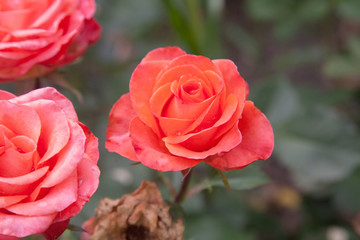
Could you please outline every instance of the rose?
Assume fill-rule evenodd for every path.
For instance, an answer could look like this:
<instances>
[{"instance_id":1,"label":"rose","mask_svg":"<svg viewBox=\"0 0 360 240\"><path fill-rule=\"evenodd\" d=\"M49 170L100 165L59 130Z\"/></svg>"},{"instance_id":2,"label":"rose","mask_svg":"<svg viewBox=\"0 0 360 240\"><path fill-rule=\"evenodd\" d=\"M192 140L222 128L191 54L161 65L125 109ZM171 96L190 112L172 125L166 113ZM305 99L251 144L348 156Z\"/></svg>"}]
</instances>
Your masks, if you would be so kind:
<instances>
[{"instance_id":1,"label":"rose","mask_svg":"<svg viewBox=\"0 0 360 240\"><path fill-rule=\"evenodd\" d=\"M94 0L24 0L20 1L8 0L2 0L0 6L0 82L36 77L43 75L53 70L57 67L70 63L83 54L87 48L89 44L93 43L100 37L100 27L93 18L95 10L95 4Z\"/></svg>"},{"instance_id":2,"label":"rose","mask_svg":"<svg viewBox=\"0 0 360 240\"><path fill-rule=\"evenodd\" d=\"M98 154L98 142L96 137L90 132L86 126L79 122L75 111L71 102L53 88L42 88L17 97L7 91L0 91L0 239L14 239L24 237L33 234L41 233L50 239L61 234L67 226L70 218L79 213L84 203L88 201L97 188L99 180L99 170L97 166Z\"/></svg>"},{"instance_id":3,"label":"rose","mask_svg":"<svg viewBox=\"0 0 360 240\"><path fill-rule=\"evenodd\" d=\"M133 72L130 82L130 93L122 96L113 107L110 113L107 134L106 148L110 151L115 152L132 160L138 161L151 168L161 171L176 171L192 167L203 161L221 170L233 170L240 169L256 160L268 158L272 153L274 142L272 127L266 117L254 106L253 102L247 100L248 90L247 84L239 74L233 62L229 60L211 60L205 57L187 54L178 47L168 47L154 50L147 54Z\"/></svg>"}]
</instances>

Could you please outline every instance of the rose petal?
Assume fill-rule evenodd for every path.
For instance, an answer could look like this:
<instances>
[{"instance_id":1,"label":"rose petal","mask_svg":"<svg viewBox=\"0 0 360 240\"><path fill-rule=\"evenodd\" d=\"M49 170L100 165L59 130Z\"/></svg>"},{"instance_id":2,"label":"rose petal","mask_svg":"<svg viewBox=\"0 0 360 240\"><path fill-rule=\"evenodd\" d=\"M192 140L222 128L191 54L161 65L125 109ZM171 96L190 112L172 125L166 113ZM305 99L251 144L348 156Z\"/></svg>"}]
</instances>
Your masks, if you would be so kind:
<instances>
[{"instance_id":1,"label":"rose petal","mask_svg":"<svg viewBox=\"0 0 360 240\"><path fill-rule=\"evenodd\" d=\"M18 10L13 10L3 11L5 10L0 11L0 20L1 26L2 28L11 29L19 29L26 28L29 21L32 21L33 15L33 11L30 9L16 9Z\"/></svg>"},{"instance_id":2,"label":"rose petal","mask_svg":"<svg viewBox=\"0 0 360 240\"><path fill-rule=\"evenodd\" d=\"M207 137L201 139L206 139L206 142L195 140L192 142L198 142L198 145L206 145L212 141L213 134L217 133L219 127L225 124L229 126L225 131L229 130L235 122L239 118L240 114L238 110L238 101L236 97L232 94L227 97L227 101L225 101L225 109L220 113L218 112L219 110L215 108L211 109L212 113L205 112L206 114L203 119L199 118L201 120L201 124L197 123L199 127L196 132L188 133L186 132L182 135L176 136L172 136L164 137L162 140L167 143L171 144L175 144L182 143L191 138L195 136L199 136L206 133ZM230 121L231 124L230 127L227 123ZM216 112L220 117L215 116ZM211 116L206 118L206 115ZM233 121L229 120L233 119Z\"/></svg>"},{"instance_id":3,"label":"rose petal","mask_svg":"<svg viewBox=\"0 0 360 240\"><path fill-rule=\"evenodd\" d=\"M0 208L4 208L19 202L29 196L27 195L16 195L12 196L0 196Z\"/></svg>"},{"instance_id":4,"label":"rose petal","mask_svg":"<svg viewBox=\"0 0 360 240\"><path fill-rule=\"evenodd\" d=\"M129 132L130 121L137 115L132 107L132 105L129 94L125 94L115 103L110 112L109 119L109 123L107 128L106 139L105 147L111 152L115 152L134 161L138 161L130 139Z\"/></svg>"},{"instance_id":5,"label":"rose petal","mask_svg":"<svg viewBox=\"0 0 360 240\"><path fill-rule=\"evenodd\" d=\"M50 225L48 229L44 232L41 234L48 240L52 240L56 239L61 236L64 231L65 231L69 224L70 220L71 219L67 219L67 220L60 222L56 222Z\"/></svg>"},{"instance_id":6,"label":"rose petal","mask_svg":"<svg viewBox=\"0 0 360 240\"><path fill-rule=\"evenodd\" d=\"M158 119L159 121L159 125L164 136L180 136L185 130L185 129L189 128L189 127L193 121L193 120L182 119L172 118L160 117Z\"/></svg>"},{"instance_id":7,"label":"rose petal","mask_svg":"<svg viewBox=\"0 0 360 240\"><path fill-rule=\"evenodd\" d=\"M87 19L91 18L94 14L96 9L95 1L93 0L83 0L79 2L79 8L82 12L83 14Z\"/></svg>"},{"instance_id":8,"label":"rose petal","mask_svg":"<svg viewBox=\"0 0 360 240\"><path fill-rule=\"evenodd\" d=\"M35 28L40 27L40 26L53 21L52 19L56 18L59 14L59 12L64 12L64 13L73 11L73 10L77 5L78 0L53 0L44 13L34 22L32 24L29 28Z\"/></svg>"},{"instance_id":9,"label":"rose petal","mask_svg":"<svg viewBox=\"0 0 360 240\"><path fill-rule=\"evenodd\" d=\"M185 65L181 65L172 67L173 68L168 68L167 66L163 68L158 76L157 75L156 81L154 87L155 90L168 83L170 83L174 81L178 81L185 75L190 75L194 77L196 77L200 79L204 82L206 86L210 88L212 91L211 95L215 94L215 90L214 92L211 83L206 76L203 71L196 66L188 64Z\"/></svg>"},{"instance_id":10,"label":"rose petal","mask_svg":"<svg viewBox=\"0 0 360 240\"><path fill-rule=\"evenodd\" d=\"M89 45L94 43L100 38L101 32L101 26L93 19L89 19L84 22L83 26L80 30L76 37L73 41L69 42L69 45L63 45L63 49L57 54L60 56L48 61L59 66L68 64L73 61L80 56L84 54ZM56 60L62 56L62 60L60 61ZM61 54L63 53L67 53L63 56Z\"/></svg>"},{"instance_id":11,"label":"rose petal","mask_svg":"<svg viewBox=\"0 0 360 240\"><path fill-rule=\"evenodd\" d=\"M49 188L55 186L59 183L68 178L70 174L74 171L79 163L83 157L86 137L81 127L75 122L69 121L69 125L71 130L71 135L68 141L66 146L58 153L57 160L56 164L52 170L40 185L43 188Z\"/></svg>"},{"instance_id":12,"label":"rose petal","mask_svg":"<svg viewBox=\"0 0 360 240\"><path fill-rule=\"evenodd\" d=\"M220 70L222 74L223 78L226 88L228 94L233 93L239 100L239 102L242 109L243 107L249 91L247 83L245 81L240 75L237 69L237 67L231 60L223 59L219 59L217 60L213 60L213 62Z\"/></svg>"},{"instance_id":13,"label":"rose petal","mask_svg":"<svg viewBox=\"0 0 360 240\"><path fill-rule=\"evenodd\" d=\"M32 216L37 216L48 215L60 212L66 208L71 204L76 201L77 197L78 188L77 183L77 174L75 170L67 179L53 187L49 191L46 196L39 200L31 202L19 203L15 205L5 208L6 209L11 212L19 215Z\"/></svg>"},{"instance_id":14,"label":"rose petal","mask_svg":"<svg viewBox=\"0 0 360 240\"><path fill-rule=\"evenodd\" d=\"M257 160L263 160L269 158L273 150L274 144L274 137L272 128L265 115L258 110L251 101L246 101L242 116L239 122L239 128L243 137L242 142L237 147L221 156L211 156L204 161L216 168L223 170L233 170L240 169Z\"/></svg>"},{"instance_id":15,"label":"rose petal","mask_svg":"<svg viewBox=\"0 0 360 240\"><path fill-rule=\"evenodd\" d=\"M47 87L43 88L37 89L13 99L11 99L12 102L22 104L27 103L41 99L54 101L62 110L65 113L67 118L72 120L74 121L78 121L77 115L73 106L72 102L67 98L56 90L55 88L50 87Z\"/></svg>"},{"instance_id":16,"label":"rose petal","mask_svg":"<svg viewBox=\"0 0 360 240\"><path fill-rule=\"evenodd\" d=\"M218 143L214 146L209 147L207 150L199 151L196 150L194 151L179 144L174 144L164 143L169 151L176 156L186 157L187 158L200 159L204 159L209 156L220 153L227 152L237 146L241 142L242 136L236 124L229 132L225 133ZM208 142L207 135L201 135L195 140L200 141L202 140ZM212 139L212 142L216 142L216 139Z\"/></svg>"},{"instance_id":17,"label":"rose petal","mask_svg":"<svg viewBox=\"0 0 360 240\"><path fill-rule=\"evenodd\" d=\"M11 93L10 93L6 91L0 90L0 100L8 100L13 98L16 97L16 96Z\"/></svg>"},{"instance_id":18,"label":"rose petal","mask_svg":"<svg viewBox=\"0 0 360 240\"><path fill-rule=\"evenodd\" d=\"M142 64L143 62L154 61L169 61L175 58L187 54L183 50L178 47L174 46L176 47L170 47L160 48L153 50L146 55L142 60Z\"/></svg>"},{"instance_id":19,"label":"rose petal","mask_svg":"<svg viewBox=\"0 0 360 240\"><path fill-rule=\"evenodd\" d=\"M0 123L8 128L13 132L18 135L24 135L34 140L36 143L40 135L41 123L39 117L34 109L29 107L17 104L11 103L12 100L17 98L12 99L7 101L4 100L0 100Z\"/></svg>"},{"instance_id":20,"label":"rose petal","mask_svg":"<svg viewBox=\"0 0 360 240\"><path fill-rule=\"evenodd\" d=\"M129 87L132 105L139 118L145 123L152 128L155 133L159 134L159 130L157 124L153 115L150 108L150 104L149 100L153 94L153 90L156 78L159 72L167 62L163 61L146 61L146 62L139 64L133 73L131 78Z\"/></svg>"},{"instance_id":21,"label":"rose petal","mask_svg":"<svg viewBox=\"0 0 360 240\"><path fill-rule=\"evenodd\" d=\"M162 70L159 76L159 79L162 79L166 80L163 76L164 73L171 69L181 67L179 66L189 65L193 66L200 70L200 72L204 72L209 70L214 72L218 74L219 76L223 76L220 70L210 59L203 56L201 56L186 54L187 55L180 56L176 58L175 58L166 65ZM192 74L192 71L188 73Z\"/></svg>"},{"instance_id":22,"label":"rose petal","mask_svg":"<svg viewBox=\"0 0 360 240\"><path fill-rule=\"evenodd\" d=\"M90 132L86 126L82 125L83 129L87 136L86 148L84 156L82 160L78 165L77 169L78 179L78 199L66 209L59 213L54 221L61 221L65 220L74 216L80 212L85 202L88 202L98 187L100 171L97 165L97 163L99 156L98 145L98 141L96 137Z\"/></svg>"},{"instance_id":23,"label":"rose petal","mask_svg":"<svg viewBox=\"0 0 360 240\"><path fill-rule=\"evenodd\" d=\"M136 154L137 157L144 165L159 171L177 171L189 168L194 166L198 164L201 160L191 159L184 158L171 155L166 149L153 131L147 126L138 118L134 118L131 122L130 129L131 137Z\"/></svg>"},{"instance_id":24,"label":"rose petal","mask_svg":"<svg viewBox=\"0 0 360 240\"><path fill-rule=\"evenodd\" d=\"M212 96L205 100L197 103L190 103L182 101L181 99L173 95L170 89L171 87L171 83L168 83L159 88L153 95L150 100L151 108L153 114L158 117L162 117L179 119L188 120L196 120L201 114L207 110L214 100L215 96Z\"/></svg>"},{"instance_id":25,"label":"rose petal","mask_svg":"<svg viewBox=\"0 0 360 240\"><path fill-rule=\"evenodd\" d=\"M34 162L33 156L36 150L36 145L33 140L25 136L16 136L10 140L12 141L5 142L5 146L8 145L12 145L5 148L4 152L0 156L0 176L5 177L14 177L21 176L30 172L34 167Z\"/></svg>"},{"instance_id":26,"label":"rose petal","mask_svg":"<svg viewBox=\"0 0 360 240\"><path fill-rule=\"evenodd\" d=\"M19 238L25 237L33 234L37 234L43 232L49 227L56 215L56 214L41 216L24 216L5 214L0 211L0 234L8 236L13 236Z\"/></svg>"},{"instance_id":27,"label":"rose petal","mask_svg":"<svg viewBox=\"0 0 360 240\"><path fill-rule=\"evenodd\" d=\"M20 194L25 190L30 190L29 185L35 182L44 176L47 172L49 168L48 166L41 168L34 171L28 174L21 176L12 178L8 178L0 177L0 192L7 195Z\"/></svg>"},{"instance_id":28,"label":"rose petal","mask_svg":"<svg viewBox=\"0 0 360 240\"><path fill-rule=\"evenodd\" d=\"M171 118L175 118L187 120L193 120L193 121L200 118L204 112L210 113L209 109L215 109L210 107L215 105L217 104L213 104L215 99L216 99L216 96L213 96L202 102L198 103L188 103L184 102L180 99L175 97L171 98L166 105L163 110L163 117ZM206 117L206 115L203 116Z\"/></svg>"},{"instance_id":29,"label":"rose petal","mask_svg":"<svg viewBox=\"0 0 360 240\"><path fill-rule=\"evenodd\" d=\"M38 147L38 151L42 157L38 165L44 162L59 152L68 143L70 136L70 130L67 118L62 109L55 102L48 100L42 100L44 99L22 104L28 106L35 110L40 118L41 124L41 134L39 138Z\"/></svg>"}]
</instances>

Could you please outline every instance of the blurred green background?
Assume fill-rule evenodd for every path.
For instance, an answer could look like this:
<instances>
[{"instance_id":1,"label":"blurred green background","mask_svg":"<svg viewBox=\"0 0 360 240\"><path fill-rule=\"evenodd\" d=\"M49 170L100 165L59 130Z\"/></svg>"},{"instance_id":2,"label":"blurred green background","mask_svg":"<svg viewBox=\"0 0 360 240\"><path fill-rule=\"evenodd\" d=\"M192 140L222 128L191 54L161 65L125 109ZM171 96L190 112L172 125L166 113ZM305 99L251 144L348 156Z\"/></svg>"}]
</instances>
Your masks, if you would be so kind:
<instances>
[{"instance_id":1,"label":"blurred green background","mask_svg":"<svg viewBox=\"0 0 360 240\"><path fill-rule=\"evenodd\" d=\"M169 199L169 192L164 186L158 173L140 165L132 166L130 161L114 153L108 153L104 146L109 111L118 98L128 91L128 84L132 72L145 54L155 48L171 45L177 45L189 53L199 54L212 58L227 58L234 61L240 73L250 85L250 99L266 114L273 126L275 134L275 151L270 159L228 174L232 191L228 192L217 179L212 179L213 173L209 166L202 164L196 167L192 185L202 184L205 190L187 200L183 205L185 213L185 240L220 240L224 239L261 240L343 240L360 239L360 182L360 0L354 0L98 0L96 17L103 28L102 37L97 44L91 47L82 60L61 70L64 77L83 94L84 103L80 104L73 93L63 88L57 88L72 100L81 120L93 131L100 141L100 154L99 165L102 171L99 189L80 214L70 222L78 226L91 216L99 200L103 197L117 198L136 189L144 179L158 182L165 199ZM182 174L165 172L164 176L172 180L178 189ZM60 239L78 239L79 234L67 231ZM43 80L42 85L50 84Z\"/></svg>"}]
</instances>

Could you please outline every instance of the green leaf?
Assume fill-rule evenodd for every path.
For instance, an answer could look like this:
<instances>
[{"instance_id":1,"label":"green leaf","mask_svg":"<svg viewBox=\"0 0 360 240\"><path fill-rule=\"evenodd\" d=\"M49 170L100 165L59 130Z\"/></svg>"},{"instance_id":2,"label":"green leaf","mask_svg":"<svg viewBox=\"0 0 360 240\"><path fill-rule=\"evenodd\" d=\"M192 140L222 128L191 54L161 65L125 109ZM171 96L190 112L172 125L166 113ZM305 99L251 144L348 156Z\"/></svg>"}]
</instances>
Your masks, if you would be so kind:
<instances>
[{"instance_id":1,"label":"green leaf","mask_svg":"<svg viewBox=\"0 0 360 240\"><path fill-rule=\"evenodd\" d=\"M248 166L243 169L239 170L223 172L224 173L231 188L231 189L240 190L246 190L254 188L259 186L268 182L268 177L260 170L259 166L255 163ZM223 179L221 176L217 175L216 177L208 182L213 186L226 187L224 184Z\"/></svg>"}]
</instances>

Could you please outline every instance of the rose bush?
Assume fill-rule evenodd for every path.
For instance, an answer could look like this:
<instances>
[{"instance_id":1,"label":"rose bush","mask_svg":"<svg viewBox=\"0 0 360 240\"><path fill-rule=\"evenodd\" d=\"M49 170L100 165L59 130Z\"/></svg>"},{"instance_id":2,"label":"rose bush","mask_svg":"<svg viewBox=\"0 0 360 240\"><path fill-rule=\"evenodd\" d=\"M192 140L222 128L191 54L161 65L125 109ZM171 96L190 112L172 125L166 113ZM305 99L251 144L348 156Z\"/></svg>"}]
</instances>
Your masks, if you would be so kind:
<instances>
[{"instance_id":1,"label":"rose bush","mask_svg":"<svg viewBox=\"0 0 360 240\"><path fill-rule=\"evenodd\" d=\"M26 78L37 77L47 73L60 66L70 63L78 57L82 55L89 45L97 40L100 35L100 27L93 18L95 10L95 4L94 0L24 0L20 1L8 0L2 0L0 4L0 82L13 81Z\"/></svg>"},{"instance_id":2,"label":"rose bush","mask_svg":"<svg viewBox=\"0 0 360 240\"><path fill-rule=\"evenodd\" d=\"M98 154L98 140L78 119L72 104L68 99L52 88L42 88L18 97L5 91L0 91L0 239L14 239L24 237L33 234L41 233L49 239L59 236L66 228L70 218L79 213L84 203L88 201L97 188L99 181L100 172L97 166Z\"/></svg>"},{"instance_id":3,"label":"rose bush","mask_svg":"<svg viewBox=\"0 0 360 240\"><path fill-rule=\"evenodd\" d=\"M178 47L169 47L156 49L147 54L133 72L130 82L130 93L122 96L113 107L110 113L106 145L107 149L159 171L172 171L181 170L192 167L203 161L221 170L233 170L240 169L256 160L268 158L272 153L274 142L272 127L266 117L254 106L253 102L247 100L248 90L247 84L239 74L233 62L229 60L211 60L205 57L187 54Z\"/></svg>"}]
</instances>

